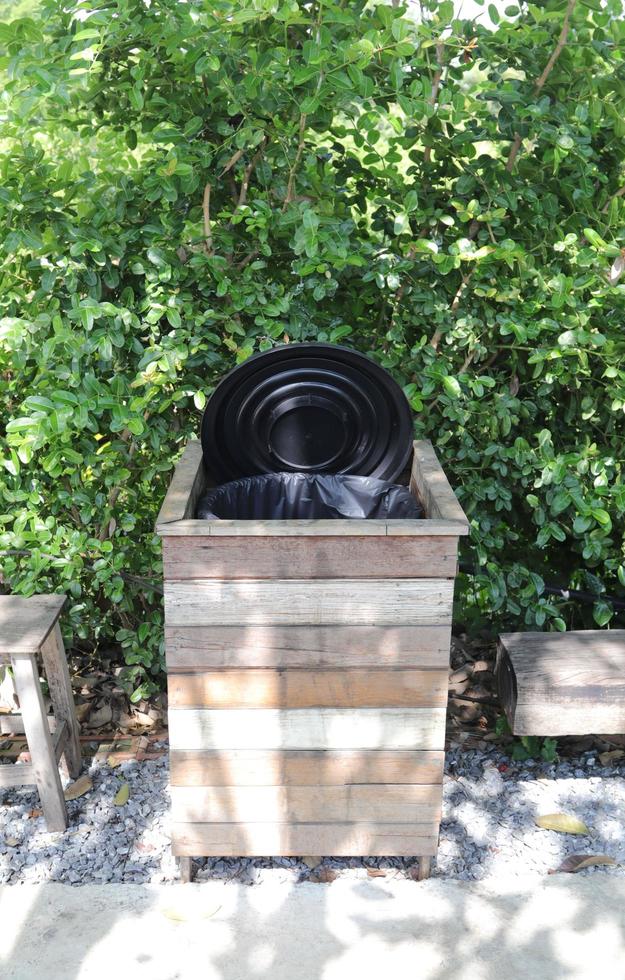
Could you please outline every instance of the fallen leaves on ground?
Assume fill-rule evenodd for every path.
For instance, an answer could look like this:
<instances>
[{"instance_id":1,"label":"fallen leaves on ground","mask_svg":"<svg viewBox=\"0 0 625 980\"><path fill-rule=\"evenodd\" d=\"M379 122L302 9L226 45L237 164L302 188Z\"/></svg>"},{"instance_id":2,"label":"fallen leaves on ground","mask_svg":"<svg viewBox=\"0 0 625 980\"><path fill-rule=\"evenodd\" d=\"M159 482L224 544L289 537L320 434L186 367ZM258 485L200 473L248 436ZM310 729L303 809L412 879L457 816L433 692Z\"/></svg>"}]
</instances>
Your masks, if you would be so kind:
<instances>
[{"instance_id":1,"label":"fallen leaves on ground","mask_svg":"<svg viewBox=\"0 0 625 980\"><path fill-rule=\"evenodd\" d=\"M610 766L614 762L624 758L625 756L625 752L622 748L600 753L599 758L602 766Z\"/></svg>"},{"instance_id":2,"label":"fallen leaves on ground","mask_svg":"<svg viewBox=\"0 0 625 980\"><path fill-rule=\"evenodd\" d=\"M6 838L5 839L5 844L10 847L14 847L18 846L20 842L18 838L12 837L8 837Z\"/></svg>"},{"instance_id":3,"label":"fallen leaves on ground","mask_svg":"<svg viewBox=\"0 0 625 980\"><path fill-rule=\"evenodd\" d=\"M564 813L553 813L539 816L535 820L536 825L542 829L571 834L581 834L585 835L589 833L589 828L582 821L575 817Z\"/></svg>"},{"instance_id":4,"label":"fallen leaves on ground","mask_svg":"<svg viewBox=\"0 0 625 980\"><path fill-rule=\"evenodd\" d=\"M121 806L125 805L128 801L130 794L130 788L128 783L124 781L121 785L116 794L114 798L114 806Z\"/></svg>"},{"instance_id":5,"label":"fallen leaves on ground","mask_svg":"<svg viewBox=\"0 0 625 980\"><path fill-rule=\"evenodd\" d=\"M312 870L320 864L321 858L317 856L302 856L302 862Z\"/></svg>"},{"instance_id":6,"label":"fallen leaves on ground","mask_svg":"<svg viewBox=\"0 0 625 980\"><path fill-rule=\"evenodd\" d=\"M336 879L338 875L337 871L331 868L319 868L317 871L310 875L308 880L312 883L330 883Z\"/></svg>"},{"instance_id":7,"label":"fallen leaves on ground","mask_svg":"<svg viewBox=\"0 0 625 980\"><path fill-rule=\"evenodd\" d=\"M556 870L555 868L548 873L552 874L562 872L574 873L592 866L610 865L614 866L618 862L606 855L591 855L580 854L576 855L569 855Z\"/></svg>"},{"instance_id":8,"label":"fallen leaves on ground","mask_svg":"<svg viewBox=\"0 0 625 980\"><path fill-rule=\"evenodd\" d=\"M74 800L88 793L93 787L93 783L91 779L88 775L84 774L66 788L64 792L64 797L66 801Z\"/></svg>"},{"instance_id":9,"label":"fallen leaves on ground","mask_svg":"<svg viewBox=\"0 0 625 980\"><path fill-rule=\"evenodd\" d=\"M382 877L386 877L386 872L384 869L376 868L367 868L367 875L373 878Z\"/></svg>"}]
</instances>

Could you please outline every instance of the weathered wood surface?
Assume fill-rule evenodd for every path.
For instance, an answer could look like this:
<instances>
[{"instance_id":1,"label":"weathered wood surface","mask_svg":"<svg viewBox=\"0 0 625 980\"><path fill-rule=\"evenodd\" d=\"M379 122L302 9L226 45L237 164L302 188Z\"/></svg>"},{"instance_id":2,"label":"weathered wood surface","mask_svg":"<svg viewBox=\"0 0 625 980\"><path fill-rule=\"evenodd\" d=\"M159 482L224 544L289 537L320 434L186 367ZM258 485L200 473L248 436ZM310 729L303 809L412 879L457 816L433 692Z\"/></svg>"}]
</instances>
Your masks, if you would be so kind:
<instances>
[{"instance_id":1,"label":"weathered wood surface","mask_svg":"<svg viewBox=\"0 0 625 980\"><path fill-rule=\"evenodd\" d=\"M615 734L625 732L625 630L591 630L560 633L526 633L504 634L500 637L496 671L498 689L510 726L516 735L533 735Z\"/></svg>"},{"instance_id":2,"label":"weathered wood surface","mask_svg":"<svg viewBox=\"0 0 625 980\"><path fill-rule=\"evenodd\" d=\"M185 518L157 525L156 532L161 536L235 536L252 537L335 536L358 536L369 535L374 537L410 535L415 537L446 536L457 537L468 533L466 520L419 519L415 520L340 519L314 520L217 520L213 521Z\"/></svg>"},{"instance_id":3,"label":"weathered wood surface","mask_svg":"<svg viewBox=\"0 0 625 980\"><path fill-rule=\"evenodd\" d=\"M412 707L445 706L447 702L448 670L335 669L331 670L282 669L241 669L168 674L168 702L170 708L251 708L258 707L281 708L337 707Z\"/></svg>"},{"instance_id":4,"label":"weathered wood surface","mask_svg":"<svg viewBox=\"0 0 625 980\"><path fill-rule=\"evenodd\" d=\"M197 440L191 440L187 444L175 468L170 485L157 518L157 531L160 525L167 525L177 521L193 518L198 500L204 485L204 475L201 443Z\"/></svg>"},{"instance_id":5,"label":"weathered wood surface","mask_svg":"<svg viewBox=\"0 0 625 980\"><path fill-rule=\"evenodd\" d=\"M246 709L173 709L169 711L169 740L171 749L190 750L234 749L396 749L435 750L444 748L445 708L351 708L283 709L258 708Z\"/></svg>"},{"instance_id":6,"label":"weathered wood surface","mask_svg":"<svg viewBox=\"0 0 625 980\"><path fill-rule=\"evenodd\" d=\"M15 787L25 785L35 785L36 781L32 764L18 764L11 763L7 764L0 764L0 787L4 788Z\"/></svg>"},{"instance_id":7,"label":"weathered wood surface","mask_svg":"<svg viewBox=\"0 0 625 980\"><path fill-rule=\"evenodd\" d=\"M417 545L409 538L360 536L300 537L282 538L278 541L271 537L258 538L251 549L244 537L216 537L208 536L188 538L164 538L163 543L164 577L168 580L210 579L319 579L336 578L452 578L456 575L457 555L457 539L452 537L421 537Z\"/></svg>"},{"instance_id":8,"label":"weathered wood surface","mask_svg":"<svg viewBox=\"0 0 625 980\"><path fill-rule=\"evenodd\" d=\"M166 623L165 634L168 670L175 671L208 667L220 668L239 667L411 667L446 667L449 662L451 623L441 626L340 626L233 626L207 627L171 626Z\"/></svg>"},{"instance_id":9,"label":"weathered wood surface","mask_svg":"<svg viewBox=\"0 0 625 980\"><path fill-rule=\"evenodd\" d=\"M0 714L0 734L16 734L14 735L24 734L24 723L21 713L17 712L8 714ZM51 733L56 732L56 719L50 715L46 715L46 722Z\"/></svg>"},{"instance_id":10,"label":"weathered wood surface","mask_svg":"<svg viewBox=\"0 0 625 980\"><path fill-rule=\"evenodd\" d=\"M408 824L377 824L371 823L299 824L173 823L171 830L174 856L233 856L242 855L257 856L313 854L343 856L407 856L436 854L439 829L437 820L430 825Z\"/></svg>"},{"instance_id":11,"label":"weathered wood surface","mask_svg":"<svg viewBox=\"0 0 625 980\"><path fill-rule=\"evenodd\" d=\"M432 824L441 818L441 785L386 785L377 786L298 786L238 787L234 786L214 787L170 787L172 822L225 823L328 823L355 822Z\"/></svg>"},{"instance_id":12,"label":"weathered wood surface","mask_svg":"<svg viewBox=\"0 0 625 980\"><path fill-rule=\"evenodd\" d=\"M63 831L67 826L67 813L58 769L53 741L46 719L36 660L33 654L13 653L11 660L26 738L28 743L35 780L40 797L48 831Z\"/></svg>"},{"instance_id":13,"label":"weathered wood surface","mask_svg":"<svg viewBox=\"0 0 625 980\"><path fill-rule=\"evenodd\" d=\"M0 662L9 662L12 653L37 653L58 619L66 600L65 595L47 594L29 597L15 596L0 596Z\"/></svg>"},{"instance_id":14,"label":"weathered wood surface","mask_svg":"<svg viewBox=\"0 0 625 980\"><path fill-rule=\"evenodd\" d=\"M268 786L335 785L401 783L433 785L442 783L444 751L376 750L369 751L351 750L317 750L289 751L252 749L248 750L194 751L172 750L170 754L170 781L172 786Z\"/></svg>"},{"instance_id":15,"label":"weathered wood surface","mask_svg":"<svg viewBox=\"0 0 625 980\"><path fill-rule=\"evenodd\" d=\"M81 770L80 730L76 717L72 690L62 634L57 622L42 645L41 652L55 718L58 726L64 726L65 732L63 753L68 774L73 779L77 778Z\"/></svg>"},{"instance_id":16,"label":"weathered wood surface","mask_svg":"<svg viewBox=\"0 0 625 980\"><path fill-rule=\"evenodd\" d=\"M420 500L427 517L431 519L456 521L464 524L465 530L459 533L468 534L469 529L467 519L451 487L434 451L431 442L423 440L413 442L414 449L410 483L410 489Z\"/></svg>"},{"instance_id":17,"label":"weathered wood surface","mask_svg":"<svg viewBox=\"0 0 625 980\"><path fill-rule=\"evenodd\" d=\"M451 621L454 582L449 579L322 580L237 581L195 580L191 582L165 582L165 617L169 625L188 626L248 625L412 625L416 624L443 625Z\"/></svg>"}]
</instances>

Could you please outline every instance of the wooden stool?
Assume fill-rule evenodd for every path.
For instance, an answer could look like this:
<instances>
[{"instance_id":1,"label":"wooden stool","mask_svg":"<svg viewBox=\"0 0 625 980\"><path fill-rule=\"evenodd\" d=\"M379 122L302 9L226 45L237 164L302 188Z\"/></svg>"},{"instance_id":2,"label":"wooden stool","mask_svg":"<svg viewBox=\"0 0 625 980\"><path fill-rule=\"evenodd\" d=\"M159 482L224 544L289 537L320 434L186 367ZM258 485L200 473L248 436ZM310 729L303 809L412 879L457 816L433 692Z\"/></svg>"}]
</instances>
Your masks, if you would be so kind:
<instances>
[{"instance_id":1,"label":"wooden stool","mask_svg":"<svg viewBox=\"0 0 625 980\"><path fill-rule=\"evenodd\" d=\"M16 689L20 704L20 714L0 715L0 731L24 732L31 757L31 764L0 765L0 787L26 785L37 785L48 831L64 831L68 822L64 796L58 769L58 760L63 756L69 776L76 779L81 769L81 757L79 733L64 646L58 620L66 598L60 595L40 595L35 597L0 596L0 663L10 663L13 669ZM37 659L38 652L42 657L55 716L47 718L40 686Z\"/></svg>"}]
</instances>

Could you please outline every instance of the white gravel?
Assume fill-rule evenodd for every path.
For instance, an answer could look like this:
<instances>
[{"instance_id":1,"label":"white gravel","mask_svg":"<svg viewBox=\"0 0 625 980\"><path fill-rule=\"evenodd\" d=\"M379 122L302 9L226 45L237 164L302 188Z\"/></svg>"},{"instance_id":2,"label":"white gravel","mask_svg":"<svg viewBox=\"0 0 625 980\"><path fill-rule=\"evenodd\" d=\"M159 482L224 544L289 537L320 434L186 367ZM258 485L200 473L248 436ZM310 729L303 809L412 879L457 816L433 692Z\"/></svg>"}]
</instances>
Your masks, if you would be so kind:
<instances>
[{"instance_id":1,"label":"white gravel","mask_svg":"<svg viewBox=\"0 0 625 980\"><path fill-rule=\"evenodd\" d=\"M622 866L589 869L580 874L625 874L625 768L619 764L603 769L594 752L553 765L531 762L515 763L495 749L484 752L459 748L447 753L442 826L439 853L433 867L433 876L474 880L526 875L545 875L570 854L607 854ZM93 791L67 805L71 824L65 833L47 833L42 817L28 815L40 806L37 794L27 789L0 790L0 883L55 881L77 884L112 882L165 882L176 879L176 865L169 848L169 806L167 755L158 760L125 762L113 770L104 762L92 766ZM196 879L224 879L254 884L269 876L297 880L309 876L310 868L296 858L241 859L217 858L196 862ZM341 876L364 876L366 867L388 868L388 873L403 876L414 862L410 858L324 859L324 865L340 870ZM541 830L533 823L537 815L563 811L584 820L590 831L588 836L570 835ZM128 781L131 796L125 806L115 806L113 800L121 782Z\"/></svg>"}]
</instances>

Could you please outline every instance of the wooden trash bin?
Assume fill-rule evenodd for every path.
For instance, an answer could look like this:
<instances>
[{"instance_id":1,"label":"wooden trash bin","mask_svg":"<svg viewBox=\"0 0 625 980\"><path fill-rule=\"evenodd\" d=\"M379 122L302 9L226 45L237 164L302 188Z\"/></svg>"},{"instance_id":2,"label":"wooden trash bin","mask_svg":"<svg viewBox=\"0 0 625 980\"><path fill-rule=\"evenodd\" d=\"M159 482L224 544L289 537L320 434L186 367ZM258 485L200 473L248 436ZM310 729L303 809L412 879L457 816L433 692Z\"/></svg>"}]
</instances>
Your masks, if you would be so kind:
<instances>
[{"instance_id":1,"label":"wooden trash bin","mask_svg":"<svg viewBox=\"0 0 625 980\"><path fill-rule=\"evenodd\" d=\"M166 655L168 678L173 853L187 860L194 856L376 855L420 857L424 876L437 849L440 822L451 620L458 537L468 532L467 520L428 441L415 442L410 487L426 512L423 520L195 520L197 499L212 482L204 468L200 442L191 441L178 464L156 524L163 543Z\"/></svg>"}]
</instances>

